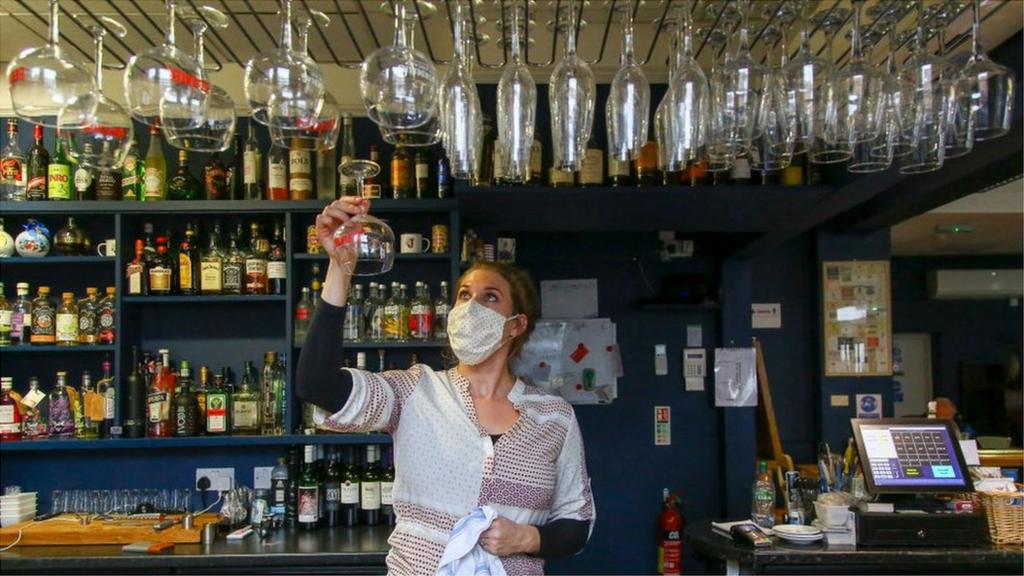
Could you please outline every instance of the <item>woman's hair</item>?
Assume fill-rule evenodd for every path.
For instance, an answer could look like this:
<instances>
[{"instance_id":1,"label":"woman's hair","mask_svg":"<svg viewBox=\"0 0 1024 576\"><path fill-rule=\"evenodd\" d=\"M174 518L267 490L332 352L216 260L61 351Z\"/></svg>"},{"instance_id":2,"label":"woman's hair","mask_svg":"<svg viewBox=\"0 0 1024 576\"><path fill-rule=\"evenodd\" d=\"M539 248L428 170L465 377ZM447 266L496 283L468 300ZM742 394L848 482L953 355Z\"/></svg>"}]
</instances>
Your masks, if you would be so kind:
<instances>
[{"instance_id":1,"label":"woman's hair","mask_svg":"<svg viewBox=\"0 0 1024 576\"><path fill-rule=\"evenodd\" d=\"M523 333L513 339L509 356L514 357L521 349L534 329L537 321L540 316L540 299L533 278L525 269L507 263L484 261L477 261L459 277L454 290L456 297L460 286L468 275L477 270L485 270L498 274L508 282L511 288L511 293L513 308L513 314L524 314L527 319L527 326Z\"/></svg>"}]
</instances>

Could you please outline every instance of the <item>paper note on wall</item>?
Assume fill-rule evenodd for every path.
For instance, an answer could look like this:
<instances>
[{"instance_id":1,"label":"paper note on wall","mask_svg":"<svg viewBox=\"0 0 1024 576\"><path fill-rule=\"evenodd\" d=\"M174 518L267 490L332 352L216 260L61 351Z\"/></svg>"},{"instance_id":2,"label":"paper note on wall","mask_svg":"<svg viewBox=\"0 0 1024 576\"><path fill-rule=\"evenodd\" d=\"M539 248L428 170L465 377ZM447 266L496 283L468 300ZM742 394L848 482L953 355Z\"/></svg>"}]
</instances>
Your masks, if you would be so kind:
<instances>
[{"instance_id":1,"label":"paper note on wall","mask_svg":"<svg viewBox=\"0 0 1024 576\"><path fill-rule=\"evenodd\" d=\"M597 279L573 279L571 280L549 280L541 281L541 293L542 319L563 319L596 318L598 313Z\"/></svg>"},{"instance_id":2,"label":"paper note on wall","mask_svg":"<svg viewBox=\"0 0 1024 576\"><path fill-rule=\"evenodd\" d=\"M549 392L558 394L574 404L600 404L609 403L617 397L617 379L622 376L622 367L617 344L615 324L607 319L586 319L557 321L541 320L518 356L513 362L513 372Z\"/></svg>"},{"instance_id":3,"label":"paper note on wall","mask_svg":"<svg viewBox=\"0 0 1024 576\"><path fill-rule=\"evenodd\" d=\"M754 348L715 348L714 374L715 380L715 406L720 407L749 407L757 405L756 354Z\"/></svg>"}]
</instances>

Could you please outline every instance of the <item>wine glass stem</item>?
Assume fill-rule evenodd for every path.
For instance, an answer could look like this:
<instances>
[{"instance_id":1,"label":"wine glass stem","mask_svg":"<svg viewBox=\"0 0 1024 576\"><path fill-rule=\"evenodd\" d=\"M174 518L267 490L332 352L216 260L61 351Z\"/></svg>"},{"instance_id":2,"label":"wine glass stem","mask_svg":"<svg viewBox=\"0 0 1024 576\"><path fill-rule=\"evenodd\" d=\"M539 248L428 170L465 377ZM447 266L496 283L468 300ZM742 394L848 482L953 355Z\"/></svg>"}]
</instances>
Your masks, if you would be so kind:
<instances>
[{"instance_id":1,"label":"wine glass stem","mask_svg":"<svg viewBox=\"0 0 1024 576\"><path fill-rule=\"evenodd\" d=\"M521 63L519 28L519 16L518 3L514 1L511 8L512 14L511 45L511 54L513 62L517 64Z\"/></svg>"},{"instance_id":2,"label":"wine glass stem","mask_svg":"<svg viewBox=\"0 0 1024 576\"><path fill-rule=\"evenodd\" d=\"M851 42L852 46L851 51L851 59L858 60L861 56L860 28L861 2L854 2L854 20L851 38Z\"/></svg>"},{"instance_id":3,"label":"wine glass stem","mask_svg":"<svg viewBox=\"0 0 1024 576\"><path fill-rule=\"evenodd\" d=\"M566 27L566 42L565 51L566 55L572 54L574 55L576 51L576 22L577 22L575 6L575 0L569 0L567 13L568 17L568 23Z\"/></svg>"},{"instance_id":4,"label":"wine glass stem","mask_svg":"<svg viewBox=\"0 0 1024 576\"><path fill-rule=\"evenodd\" d=\"M205 65L205 58L204 35L207 27L200 22L198 22L193 29L194 41L194 54L195 59L198 64L200 69L203 69Z\"/></svg>"},{"instance_id":5,"label":"wine glass stem","mask_svg":"<svg viewBox=\"0 0 1024 576\"><path fill-rule=\"evenodd\" d=\"M282 15L283 13L281 39L282 37L282 48L285 50L290 51L292 47L292 30L291 26L292 20L292 0L282 0Z\"/></svg>"},{"instance_id":6,"label":"wine glass stem","mask_svg":"<svg viewBox=\"0 0 1024 576\"><path fill-rule=\"evenodd\" d=\"M404 0L399 0L396 6L395 13L395 24L394 45L399 48L406 48L405 22L406 10Z\"/></svg>"},{"instance_id":7,"label":"wine glass stem","mask_svg":"<svg viewBox=\"0 0 1024 576\"><path fill-rule=\"evenodd\" d=\"M688 3L681 8L680 12L682 25L681 29L682 35L682 46L683 54L688 61L692 56L692 3Z\"/></svg>"},{"instance_id":8,"label":"wine glass stem","mask_svg":"<svg viewBox=\"0 0 1024 576\"><path fill-rule=\"evenodd\" d=\"M629 65L633 63L635 54L634 49L634 24L633 11L632 7L628 5L622 10L623 16L623 40L622 65Z\"/></svg>"},{"instance_id":9,"label":"wine glass stem","mask_svg":"<svg viewBox=\"0 0 1024 576\"><path fill-rule=\"evenodd\" d=\"M165 38L165 43L170 46L175 46L175 16L176 4L175 0L167 0L168 29Z\"/></svg>"},{"instance_id":10,"label":"wine glass stem","mask_svg":"<svg viewBox=\"0 0 1024 576\"><path fill-rule=\"evenodd\" d=\"M981 55L982 51L980 40L980 0L973 0L972 5L972 56L976 59Z\"/></svg>"},{"instance_id":11,"label":"wine glass stem","mask_svg":"<svg viewBox=\"0 0 1024 576\"><path fill-rule=\"evenodd\" d=\"M97 27L94 37L95 82L98 90L102 90L102 67L104 36L104 32L101 27Z\"/></svg>"},{"instance_id":12,"label":"wine glass stem","mask_svg":"<svg viewBox=\"0 0 1024 576\"><path fill-rule=\"evenodd\" d=\"M363 197L364 191L364 184L363 186L364 177L361 172L357 174L356 173L355 177L357 189L356 192L357 196Z\"/></svg>"},{"instance_id":13,"label":"wine glass stem","mask_svg":"<svg viewBox=\"0 0 1024 576\"><path fill-rule=\"evenodd\" d=\"M453 30L455 54L457 60L460 64L464 58L464 51L465 45L463 39L463 31L464 19L462 2L456 1L455 21L453 23Z\"/></svg>"},{"instance_id":14,"label":"wine glass stem","mask_svg":"<svg viewBox=\"0 0 1024 576\"><path fill-rule=\"evenodd\" d=\"M51 46L57 46L59 42L59 9L58 0L50 0L49 10L50 8L50 26L49 30L50 34L50 42Z\"/></svg>"}]
</instances>

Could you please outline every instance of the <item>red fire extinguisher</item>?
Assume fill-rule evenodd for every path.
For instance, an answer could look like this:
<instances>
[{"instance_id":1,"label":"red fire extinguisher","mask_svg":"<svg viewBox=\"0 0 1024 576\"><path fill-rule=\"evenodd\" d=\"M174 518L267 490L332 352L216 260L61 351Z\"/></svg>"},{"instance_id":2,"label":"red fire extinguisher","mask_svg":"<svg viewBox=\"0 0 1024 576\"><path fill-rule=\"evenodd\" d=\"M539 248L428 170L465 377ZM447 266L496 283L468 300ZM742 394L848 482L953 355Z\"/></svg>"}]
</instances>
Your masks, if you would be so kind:
<instances>
[{"instance_id":1,"label":"red fire extinguisher","mask_svg":"<svg viewBox=\"0 0 1024 576\"><path fill-rule=\"evenodd\" d=\"M682 574L682 533L685 523L683 516L678 510L679 500L677 496L666 488L663 492L664 508L659 518L658 525L659 538L658 545L658 574L677 575Z\"/></svg>"}]
</instances>

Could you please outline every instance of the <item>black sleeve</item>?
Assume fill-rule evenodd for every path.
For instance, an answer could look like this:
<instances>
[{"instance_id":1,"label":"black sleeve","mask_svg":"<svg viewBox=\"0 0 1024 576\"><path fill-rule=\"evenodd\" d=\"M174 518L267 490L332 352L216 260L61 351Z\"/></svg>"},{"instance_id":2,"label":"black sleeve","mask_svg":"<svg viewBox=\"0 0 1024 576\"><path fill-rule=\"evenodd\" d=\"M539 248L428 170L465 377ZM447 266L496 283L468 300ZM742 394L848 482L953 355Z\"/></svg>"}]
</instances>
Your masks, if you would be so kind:
<instances>
[{"instance_id":1,"label":"black sleeve","mask_svg":"<svg viewBox=\"0 0 1024 576\"><path fill-rule=\"evenodd\" d=\"M583 548L587 541L589 532L589 521L564 518L555 520L538 527L540 538L540 547L535 556L546 559L563 558L577 553Z\"/></svg>"},{"instance_id":2,"label":"black sleeve","mask_svg":"<svg viewBox=\"0 0 1024 576\"><path fill-rule=\"evenodd\" d=\"M347 307L336 307L320 299L316 306L306 339L299 356L296 379L296 396L303 401L311 403L331 413L339 411L347 401L352 391L352 375L346 370L342 370L344 356L341 335L341 330Z\"/></svg>"}]
</instances>

